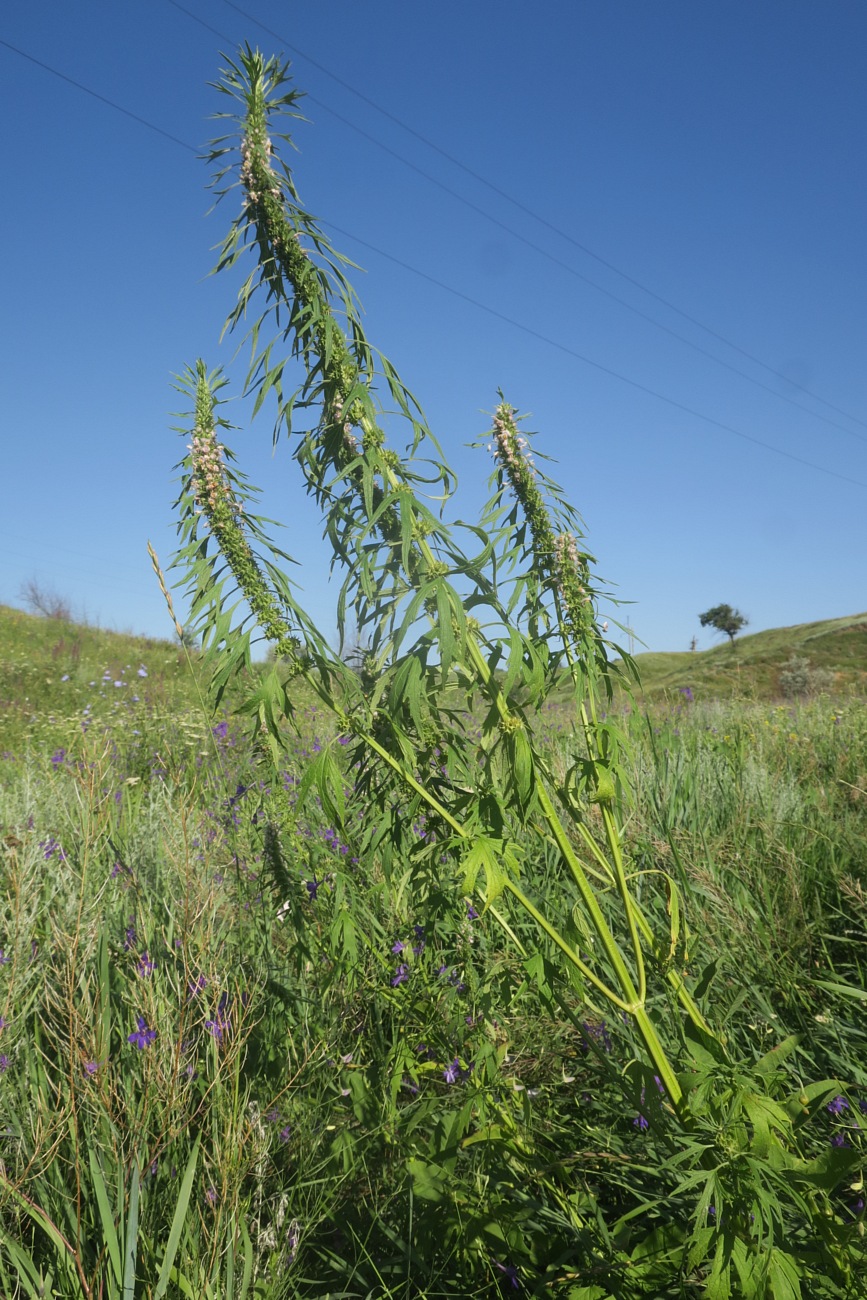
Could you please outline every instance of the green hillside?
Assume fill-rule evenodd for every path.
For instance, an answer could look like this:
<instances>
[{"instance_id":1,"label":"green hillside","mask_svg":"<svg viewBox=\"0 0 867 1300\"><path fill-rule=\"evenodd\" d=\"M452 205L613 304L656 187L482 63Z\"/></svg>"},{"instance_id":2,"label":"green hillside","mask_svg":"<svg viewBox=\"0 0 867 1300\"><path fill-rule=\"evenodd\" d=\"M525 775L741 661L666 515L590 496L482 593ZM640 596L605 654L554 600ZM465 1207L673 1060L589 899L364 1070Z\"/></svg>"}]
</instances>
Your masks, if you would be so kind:
<instances>
[{"instance_id":1,"label":"green hillside","mask_svg":"<svg viewBox=\"0 0 867 1300\"><path fill-rule=\"evenodd\" d=\"M187 653L174 641L152 639L34 615L0 605L0 750L12 750L38 734L80 730L81 722L124 722L143 731L142 717L146 714L151 729L193 714L206 726L196 652ZM698 700L777 700L785 697L781 677L793 656L809 662L809 693L826 692L835 696L867 695L867 613L761 632L700 652L645 653L635 656L642 677L638 696L648 700L677 695L688 688Z\"/></svg>"},{"instance_id":2,"label":"green hillside","mask_svg":"<svg viewBox=\"0 0 867 1300\"><path fill-rule=\"evenodd\" d=\"M176 641L160 640L102 629L61 619L43 617L0 605L0 751L12 751L49 734L61 743L85 726L126 724L143 732L147 721L151 729L163 729L166 719L176 719L192 711L201 712L195 675L195 651L189 656Z\"/></svg>"},{"instance_id":3,"label":"green hillside","mask_svg":"<svg viewBox=\"0 0 867 1300\"><path fill-rule=\"evenodd\" d=\"M677 693L688 687L698 699L777 699L785 697L781 675L794 657L808 662L808 691L824 691L834 695L867 694L867 612L841 618L769 630L737 638L733 646L728 641L703 652L644 653L635 656L641 675L641 695L648 698Z\"/></svg>"}]
</instances>

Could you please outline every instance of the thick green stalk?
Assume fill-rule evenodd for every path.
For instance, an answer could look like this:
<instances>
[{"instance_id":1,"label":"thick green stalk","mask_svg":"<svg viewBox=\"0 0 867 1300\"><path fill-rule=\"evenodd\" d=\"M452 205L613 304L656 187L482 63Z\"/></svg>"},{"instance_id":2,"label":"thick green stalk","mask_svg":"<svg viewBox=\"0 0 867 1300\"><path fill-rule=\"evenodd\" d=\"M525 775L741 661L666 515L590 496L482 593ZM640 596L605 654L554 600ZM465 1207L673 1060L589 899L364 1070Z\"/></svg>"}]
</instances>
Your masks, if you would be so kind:
<instances>
[{"instance_id":1,"label":"thick green stalk","mask_svg":"<svg viewBox=\"0 0 867 1300\"><path fill-rule=\"evenodd\" d=\"M369 394L369 376L363 376L331 308L327 281L300 244L300 230L290 221L284 184L272 166L264 65L257 55L244 61L248 79L240 179L246 195L246 219L256 236L264 278L277 299L285 298L285 280L296 300L291 312L298 350L313 374L315 357L321 379L316 393L324 410L319 438L304 468L317 494L324 491L327 465L353 482L366 516L398 557L410 588L445 569L421 531L414 530L409 549L403 540L397 494L408 482L394 453L387 453ZM589 880L538 773L535 793L543 818L577 886L582 902L620 987L618 995L583 962L559 932L511 881L509 890L571 962L614 1005L635 1017L639 1031L673 1099L678 1090L645 1010L647 983L643 953L615 824L605 806L602 813L612 859L603 868L613 876L625 913L637 977L633 978ZM503 401L493 417L499 460L528 518L533 539L534 571L543 587L555 590L560 630L568 646L583 633L593 612L571 533L556 538L514 419L514 411ZM230 502L217 492L208 514L218 542L266 635L280 647L288 646L288 629L275 612L275 603L253 558ZM472 671L497 710L504 730L518 723L485 659L473 626L469 626L463 643ZM462 839L467 831L367 730L352 726L359 738ZM592 699L589 719L583 699L579 710L590 753L594 754L597 723Z\"/></svg>"},{"instance_id":2,"label":"thick green stalk","mask_svg":"<svg viewBox=\"0 0 867 1300\"><path fill-rule=\"evenodd\" d=\"M636 999L625 1001L612 992L590 971L560 934L546 919L513 881L507 880L506 888L574 966L579 969L610 1002L626 1014L631 1015L668 1096L677 1111L681 1112L683 1097L682 1090L645 1006Z\"/></svg>"}]
</instances>

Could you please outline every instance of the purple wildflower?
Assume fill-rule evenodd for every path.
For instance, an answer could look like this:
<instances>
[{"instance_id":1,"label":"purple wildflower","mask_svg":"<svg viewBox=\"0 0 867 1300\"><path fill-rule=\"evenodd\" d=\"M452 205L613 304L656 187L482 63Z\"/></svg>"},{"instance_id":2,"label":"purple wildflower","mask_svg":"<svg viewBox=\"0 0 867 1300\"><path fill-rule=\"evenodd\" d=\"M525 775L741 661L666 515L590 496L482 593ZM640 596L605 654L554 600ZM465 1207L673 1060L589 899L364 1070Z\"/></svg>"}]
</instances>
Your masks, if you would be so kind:
<instances>
[{"instance_id":1,"label":"purple wildflower","mask_svg":"<svg viewBox=\"0 0 867 1300\"><path fill-rule=\"evenodd\" d=\"M92 1060L84 1063L84 1070L87 1075L91 1077L96 1074L99 1068L98 1062Z\"/></svg>"},{"instance_id":2,"label":"purple wildflower","mask_svg":"<svg viewBox=\"0 0 867 1300\"><path fill-rule=\"evenodd\" d=\"M7 1071L9 1064L9 1059L8 1055L4 1053L5 1054L0 1054L0 1073L4 1073Z\"/></svg>"},{"instance_id":3,"label":"purple wildflower","mask_svg":"<svg viewBox=\"0 0 867 1300\"><path fill-rule=\"evenodd\" d=\"M212 728L212 733L216 739L221 740L226 739L228 732L228 724L226 721L222 721Z\"/></svg>"},{"instance_id":4,"label":"purple wildflower","mask_svg":"<svg viewBox=\"0 0 867 1300\"><path fill-rule=\"evenodd\" d=\"M128 1041L138 1049L141 1050L150 1045L156 1038L156 1030L148 1028L145 1017L138 1017L137 1023L138 1027L136 1031L128 1036Z\"/></svg>"},{"instance_id":5,"label":"purple wildflower","mask_svg":"<svg viewBox=\"0 0 867 1300\"><path fill-rule=\"evenodd\" d=\"M843 1133L836 1133L831 1138L830 1142L833 1147L840 1148L849 1148L850 1144L846 1142L845 1137Z\"/></svg>"},{"instance_id":6,"label":"purple wildflower","mask_svg":"<svg viewBox=\"0 0 867 1300\"><path fill-rule=\"evenodd\" d=\"M467 918L471 921L478 919L480 915L471 902L467 902Z\"/></svg>"},{"instance_id":7,"label":"purple wildflower","mask_svg":"<svg viewBox=\"0 0 867 1300\"><path fill-rule=\"evenodd\" d=\"M644 1115L639 1113L633 1121L633 1126L642 1132L647 1130L649 1126L648 1121Z\"/></svg>"},{"instance_id":8,"label":"purple wildflower","mask_svg":"<svg viewBox=\"0 0 867 1300\"><path fill-rule=\"evenodd\" d=\"M456 1057L451 1064L443 1071L443 1076L446 1083L452 1085L458 1082L461 1076L462 1072L459 1061Z\"/></svg>"},{"instance_id":9,"label":"purple wildflower","mask_svg":"<svg viewBox=\"0 0 867 1300\"><path fill-rule=\"evenodd\" d=\"M195 981L188 984L188 995L189 999L193 999L206 988L208 982L206 976L200 972Z\"/></svg>"},{"instance_id":10,"label":"purple wildflower","mask_svg":"<svg viewBox=\"0 0 867 1300\"><path fill-rule=\"evenodd\" d=\"M205 1027L212 1035L218 1043L222 1043L224 1035L230 1030L230 1019L227 1012L228 1000L228 993L223 993L220 999L215 1018L205 1022Z\"/></svg>"},{"instance_id":11,"label":"purple wildflower","mask_svg":"<svg viewBox=\"0 0 867 1300\"><path fill-rule=\"evenodd\" d=\"M285 1145L289 1142L291 1135L291 1126L286 1124L280 1131L278 1136L281 1143Z\"/></svg>"},{"instance_id":12,"label":"purple wildflower","mask_svg":"<svg viewBox=\"0 0 867 1300\"><path fill-rule=\"evenodd\" d=\"M517 1268L513 1265L509 1264L503 1264L495 1260L493 1262L496 1268L504 1274L504 1278L508 1280L511 1288L515 1289L519 1289L520 1285Z\"/></svg>"},{"instance_id":13,"label":"purple wildflower","mask_svg":"<svg viewBox=\"0 0 867 1300\"><path fill-rule=\"evenodd\" d=\"M227 1027L226 1023L218 1013L214 1019L210 1019L205 1022L205 1027L218 1043L222 1043L224 1036L224 1032Z\"/></svg>"},{"instance_id":14,"label":"purple wildflower","mask_svg":"<svg viewBox=\"0 0 867 1300\"><path fill-rule=\"evenodd\" d=\"M4 948L0 947L0 966L8 964L12 959L6 956Z\"/></svg>"},{"instance_id":15,"label":"purple wildflower","mask_svg":"<svg viewBox=\"0 0 867 1300\"><path fill-rule=\"evenodd\" d=\"M464 1083L470 1076L473 1069L473 1063L466 1069L461 1067L457 1057L452 1062L443 1072L443 1076L446 1083L450 1085L457 1083Z\"/></svg>"},{"instance_id":16,"label":"purple wildflower","mask_svg":"<svg viewBox=\"0 0 867 1300\"><path fill-rule=\"evenodd\" d=\"M146 950L142 955L137 964L136 969L138 975L143 978L149 977L153 972L155 968L155 964Z\"/></svg>"},{"instance_id":17,"label":"purple wildflower","mask_svg":"<svg viewBox=\"0 0 867 1300\"><path fill-rule=\"evenodd\" d=\"M583 1022L581 1028L584 1035L585 1041L582 1045L583 1050L587 1052L590 1040L608 1054L612 1051L613 1044L605 1022L603 1021L597 1025L590 1022Z\"/></svg>"},{"instance_id":18,"label":"purple wildflower","mask_svg":"<svg viewBox=\"0 0 867 1300\"><path fill-rule=\"evenodd\" d=\"M55 770L62 766L65 760L67 751L63 748L58 748L52 756L50 761Z\"/></svg>"},{"instance_id":19,"label":"purple wildflower","mask_svg":"<svg viewBox=\"0 0 867 1300\"><path fill-rule=\"evenodd\" d=\"M396 987L408 980L410 971L409 966L405 963L400 963L397 968L395 974L391 980L391 986Z\"/></svg>"},{"instance_id":20,"label":"purple wildflower","mask_svg":"<svg viewBox=\"0 0 867 1300\"><path fill-rule=\"evenodd\" d=\"M850 1109L848 1101L842 1096L838 1094L832 1101L828 1103L827 1108L828 1112L834 1115L840 1115Z\"/></svg>"},{"instance_id":21,"label":"purple wildflower","mask_svg":"<svg viewBox=\"0 0 867 1300\"><path fill-rule=\"evenodd\" d=\"M391 948L391 952L396 955L397 955L404 951L406 946L401 940L397 940Z\"/></svg>"},{"instance_id":22,"label":"purple wildflower","mask_svg":"<svg viewBox=\"0 0 867 1300\"><path fill-rule=\"evenodd\" d=\"M137 671L137 675L141 678L148 678L148 673L144 665L141 665Z\"/></svg>"}]
</instances>

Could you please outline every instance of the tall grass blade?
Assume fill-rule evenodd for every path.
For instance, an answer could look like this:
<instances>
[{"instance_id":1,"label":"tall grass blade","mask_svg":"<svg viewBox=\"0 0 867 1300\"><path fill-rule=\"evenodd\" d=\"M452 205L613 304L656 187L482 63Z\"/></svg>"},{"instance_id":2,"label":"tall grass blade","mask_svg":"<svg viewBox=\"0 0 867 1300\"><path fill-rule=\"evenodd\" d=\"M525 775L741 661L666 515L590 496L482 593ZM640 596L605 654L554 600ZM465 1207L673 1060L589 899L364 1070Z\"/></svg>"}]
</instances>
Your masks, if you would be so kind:
<instances>
[{"instance_id":1,"label":"tall grass blade","mask_svg":"<svg viewBox=\"0 0 867 1300\"><path fill-rule=\"evenodd\" d=\"M121 1284L123 1277L121 1250L104 1176L95 1151L91 1149L89 1156L92 1183L98 1206L104 1241L106 1245L117 1285Z\"/></svg>"},{"instance_id":2,"label":"tall grass blade","mask_svg":"<svg viewBox=\"0 0 867 1300\"><path fill-rule=\"evenodd\" d=\"M197 1163L201 1138L199 1134L196 1140L183 1177L166 1246L166 1250L154 1292L154 1300L162 1300L167 1290L177 1251L187 1214Z\"/></svg>"},{"instance_id":3,"label":"tall grass blade","mask_svg":"<svg viewBox=\"0 0 867 1300\"><path fill-rule=\"evenodd\" d=\"M123 1284L123 1300L135 1300L135 1286L139 1220L140 1174L137 1160L133 1158L125 1243L125 1254Z\"/></svg>"}]
</instances>

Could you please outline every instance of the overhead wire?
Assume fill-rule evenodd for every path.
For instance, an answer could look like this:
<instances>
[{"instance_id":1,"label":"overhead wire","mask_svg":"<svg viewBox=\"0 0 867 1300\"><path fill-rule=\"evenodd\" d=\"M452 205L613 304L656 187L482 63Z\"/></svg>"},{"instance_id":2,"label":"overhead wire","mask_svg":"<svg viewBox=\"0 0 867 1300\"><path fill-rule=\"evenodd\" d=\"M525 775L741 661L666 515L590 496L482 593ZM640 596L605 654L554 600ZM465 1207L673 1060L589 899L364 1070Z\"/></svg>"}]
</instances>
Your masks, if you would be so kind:
<instances>
[{"instance_id":1,"label":"overhead wire","mask_svg":"<svg viewBox=\"0 0 867 1300\"><path fill-rule=\"evenodd\" d=\"M867 488L867 484L816 464L705 414L639 382L518 321L479 301L343 229L330 221L322 224L417 276L503 322L609 376L686 414L793 461L853 485Z\"/></svg>"},{"instance_id":2,"label":"overhead wire","mask_svg":"<svg viewBox=\"0 0 867 1300\"><path fill-rule=\"evenodd\" d=\"M32 63L71 85L79 90L186 150L198 155L200 151L193 146L107 97L42 61L4 39L0 37L0 44Z\"/></svg>"},{"instance_id":3,"label":"overhead wire","mask_svg":"<svg viewBox=\"0 0 867 1300\"><path fill-rule=\"evenodd\" d=\"M811 410L798 401L718 356L592 279L443 182L336 110L311 92L305 92L305 98L327 112L349 129L523 245L625 309L709 360L797 410L859 441L867 443L867 435L855 431L821 413ZM167 0L170 4L207 30L227 41L233 40L229 35L214 27L177 0Z\"/></svg>"},{"instance_id":4,"label":"overhead wire","mask_svg":"<svg viewBox=\"0 0 867 1300\"><path fill-rule=\"evenodd\" d=\"M512 195L465 163L324 65L232 0L223 0L224 4L259 27L366 104L475 180L633 286L785 383L791 382L788 377L753 354L653 290ZM867 421L844 410L820 395L802 386L802 392L844 417L867 428ZM183 9L177 0L167 0L176 8Z\"/></svg>"},{"instance_id":5,"label":"overhead wire","mask_svg":"<svg viewBox=\"0 0 867 1300\"><path fill-rule=\"evenodd\" d=\"M858 487L867 488L867 484L794 454L718 420L661 393L555 340L469 296L440 280L331 223L324 223L342 235L457 298L532 337L631 387L703 422L782 457L828 476ZM56 69L0 37L0 44L51 74L192 153L201 156L200 150ZM174 0L168 0L173 6L189 13ZM213 28L208 29L225 39L231 39Z\"/></svg>"},{"instance_id":6,"label":"overhead wire","mask_svg":"<svg viewBox=\"0 0 867 1300\"><path fill-rule=\"evenodd\" d=\"M867 443L867 435L859 433L818 412L809 410L804 405L709 351L603 286L520 233L415 164L316 97L308 92L307 97L350 129L483 218L550 262L625 309L716 364L805 414L859 441ZM176 0L169 1L177 7Z\"/></svg>"}]
</instances>

